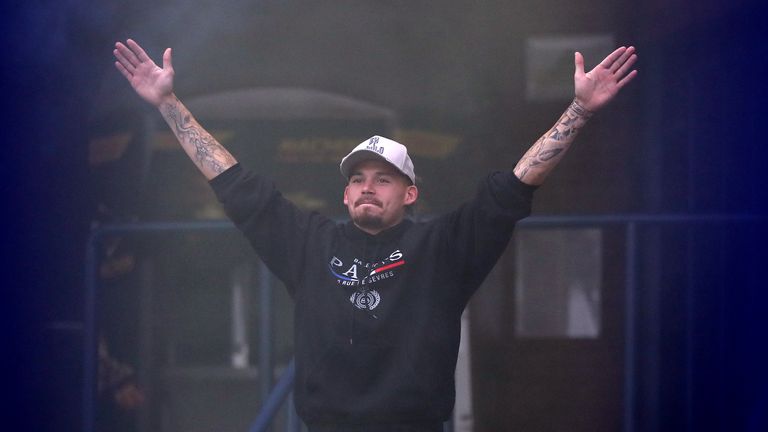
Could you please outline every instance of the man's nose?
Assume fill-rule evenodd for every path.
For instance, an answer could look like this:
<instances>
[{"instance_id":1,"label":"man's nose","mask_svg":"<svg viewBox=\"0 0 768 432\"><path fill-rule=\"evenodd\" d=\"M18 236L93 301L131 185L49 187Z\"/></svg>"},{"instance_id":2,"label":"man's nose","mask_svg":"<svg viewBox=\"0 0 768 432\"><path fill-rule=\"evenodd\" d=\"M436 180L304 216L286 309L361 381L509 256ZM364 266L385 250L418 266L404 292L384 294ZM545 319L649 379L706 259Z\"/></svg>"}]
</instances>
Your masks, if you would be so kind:
<instances>
[{"instance_id":1,"label":"man's nose","mask_svg":"<svg viewBox=\"0 0 768 432\"><path fill-rule=\"evenodd\" d=\"M374 189L375 184L373 180L366 180L363 182L362 193L372 194L375 193L375 187Z\"/></svg>"}]
</instances>

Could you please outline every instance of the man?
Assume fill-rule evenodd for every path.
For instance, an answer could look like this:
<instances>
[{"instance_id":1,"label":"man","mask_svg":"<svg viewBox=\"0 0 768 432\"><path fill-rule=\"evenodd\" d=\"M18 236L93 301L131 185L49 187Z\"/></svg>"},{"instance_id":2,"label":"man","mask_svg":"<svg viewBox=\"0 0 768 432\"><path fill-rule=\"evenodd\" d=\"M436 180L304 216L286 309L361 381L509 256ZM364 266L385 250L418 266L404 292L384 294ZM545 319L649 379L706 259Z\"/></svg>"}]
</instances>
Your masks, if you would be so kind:
<instances>
[{"instance_id":1,"label":"man","mask_svg":"<svg viewBox=\"0 0 768 432\"><path fill-rule=\"evenodd\" d=\"M404 145L377 135L355 147L340 163L341 173L349 180L342 196L352 221L341 225L315 213L303 213L280 195L271 182L241 167L230 153L205 131L173 93L173 72L170 48L163 53L163 68L158 67L137 43L129 39L115 47L116 66L142 98L157 107L194 163L208 179L230 218L241 229L265 263L285 284L295 302L295 326L296 368L295 399L298 413L312 432L333 431L439 431L454 405L454 375L460 332L460 316L467 302L504 251L517 220L529 215L532 195L566 151L583 125L637 75L631 68L637 58L633 47L617 49L591 71L585 74L582 55L575 53L575 98L557 122L526 153L512 171L492 173L482 180L475 197L454 211L423 224L406 219L406 208L419 199L413 164Z\"/></svg>"}]
</instances>

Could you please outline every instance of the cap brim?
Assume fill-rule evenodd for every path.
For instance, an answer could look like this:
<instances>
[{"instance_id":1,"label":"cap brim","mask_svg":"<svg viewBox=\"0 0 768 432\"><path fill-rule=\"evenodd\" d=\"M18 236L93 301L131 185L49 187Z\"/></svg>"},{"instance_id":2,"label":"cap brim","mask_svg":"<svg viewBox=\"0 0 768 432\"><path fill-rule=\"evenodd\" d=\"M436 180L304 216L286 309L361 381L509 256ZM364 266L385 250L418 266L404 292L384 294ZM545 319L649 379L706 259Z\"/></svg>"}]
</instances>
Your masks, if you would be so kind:
<instances>
[{"instance_id":1,"label":"cap brim","mask_svg":"<svg viewBox=\"0 0 768 432\"><path fill-rule=\"evenodd\" d=\"M377 152L363 149L354 152L346 156L342 161L340 165L340 169L342 174L345 178L349 178L351 174L351 171L358 163L369 160L380 160L388 163L399 172L401 171L389 161Z\"/></svg>"}]
</instances>

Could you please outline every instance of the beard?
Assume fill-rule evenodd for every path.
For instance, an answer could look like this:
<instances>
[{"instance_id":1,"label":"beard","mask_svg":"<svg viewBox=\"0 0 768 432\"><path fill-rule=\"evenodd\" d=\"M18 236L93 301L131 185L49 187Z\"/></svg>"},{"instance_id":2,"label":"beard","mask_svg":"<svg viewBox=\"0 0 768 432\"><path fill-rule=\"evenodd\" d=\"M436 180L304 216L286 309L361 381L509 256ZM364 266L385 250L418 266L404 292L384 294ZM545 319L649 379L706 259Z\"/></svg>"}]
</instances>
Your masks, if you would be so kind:
<instances>
[{"instance_id":1,"label":"beard","mask_svg":"<svg viewBox=\"0 0 768 432\"><path fill-rule=\"evenodd\" d=\"M380 212L382 204L381 202L374 198L367 198L363 197L355 203L355 211L350 211L351 218L357 226L364 229L377 230L383 229L385 225L383 216ZM365 204L370 204L378 208L373 209L366 207L359 207Z\"/></svg>"},{"instance_id":2,"label":"beard","mask_svg":"<svg viewBox=\"0 0 768 432\"><path fill-rule=\"evenodd\" d=\"M378 215L372 215L363 211L362 213L352 216L352 220L358 227L368 229L380 229L384 228L384 222L382 217Z\"/></svg>"}]
</instances>

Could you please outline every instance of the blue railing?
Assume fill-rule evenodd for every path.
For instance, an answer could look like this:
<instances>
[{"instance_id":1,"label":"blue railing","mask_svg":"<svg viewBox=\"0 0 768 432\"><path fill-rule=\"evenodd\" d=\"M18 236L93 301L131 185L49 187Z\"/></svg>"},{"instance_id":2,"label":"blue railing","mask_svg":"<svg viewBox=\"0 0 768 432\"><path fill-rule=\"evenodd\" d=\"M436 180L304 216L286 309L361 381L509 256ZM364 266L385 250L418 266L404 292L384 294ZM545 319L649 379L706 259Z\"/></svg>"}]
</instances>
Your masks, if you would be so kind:
<instances>
[{"instance_id":1,"label":"blue railing","mask_svg":"<svg viewBox=\"0 0 768 432\"><path fill-rule=\"evenodd\" d=\"M625 432L634 432L636 378L637 374L636 365L637 336L636 332L637 312L636 308L637 298L638 241L637 232L639 226L666 226L680 224L694 225L751 222L758 221L763 223L767 220L763 216L740 215L722 215L629 214L625 215L555 216L540 216L527 218L519 223L519 228L534 227L560 228L569 227L623 227L625 238L625 332L623 416ZM217 233L233 232L237 229L229 222L223 221L198 221L192 222L140 223L106 225L94 229L88 239L86 253L86 272L84 310L83 394L82 398L83 431L95 432L97 377L97 312L99 248L105 238L123 235L154 235L166 233L204 232ZM265 432L291 391L295 372L292 360L262 405L261 411L251 427L249 432ZM260 326L259 367L261 371L272 370L270 307L265 307L260 314L264 324ZM294 419L289 417L288 430L300 430L300 424ZM267 289L261 295L270 296L271 289ZM269 305L269 298L265 298L260 304ZM261 380L268 383L272 380Z\"/></svg>"}]
</instances>

